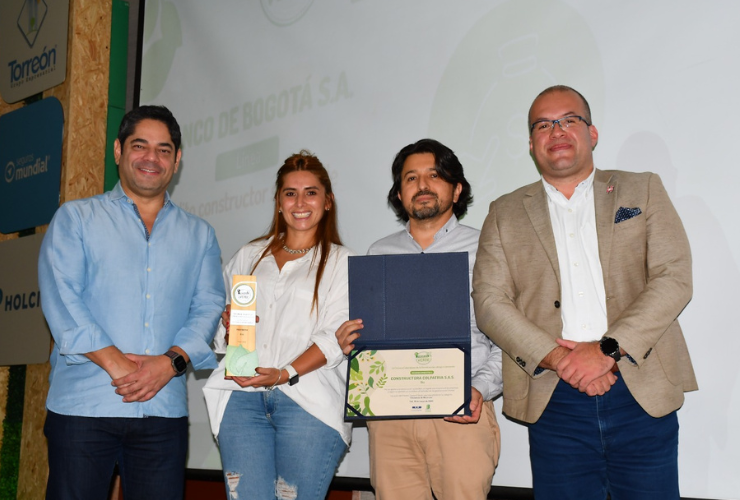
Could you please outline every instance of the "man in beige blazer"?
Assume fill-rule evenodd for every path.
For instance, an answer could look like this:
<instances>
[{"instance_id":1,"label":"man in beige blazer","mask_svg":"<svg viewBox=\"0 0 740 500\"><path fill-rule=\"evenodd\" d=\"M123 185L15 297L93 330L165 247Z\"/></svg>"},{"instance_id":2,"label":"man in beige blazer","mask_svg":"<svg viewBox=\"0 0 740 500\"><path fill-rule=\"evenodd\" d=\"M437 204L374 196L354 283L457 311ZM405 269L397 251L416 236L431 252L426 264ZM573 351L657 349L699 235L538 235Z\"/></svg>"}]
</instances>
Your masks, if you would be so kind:
<instances>
[{"instance_id":1,"label":"man in beige blazer","mask_svg":"<svg viewBox=\"0 0 740 500\"><path fill-rule=\"evenodd\" d=\"M682 224L657 174L595 170L592 153L598 141L598 130L592 125L589 106L583 95L566 86L546 88L534 101L529 111L530 151L543 179L493 201L482 230L473 277L473 296L478 326L508 355L503 358L504 414L528 425L535 498L540 499L595 499L630 500L679 498L677 465L678 429L676 410L683 404L684 392L698 389L686 344L676 319L692 297L691 252Z\"/></svg>"}]
</instances>

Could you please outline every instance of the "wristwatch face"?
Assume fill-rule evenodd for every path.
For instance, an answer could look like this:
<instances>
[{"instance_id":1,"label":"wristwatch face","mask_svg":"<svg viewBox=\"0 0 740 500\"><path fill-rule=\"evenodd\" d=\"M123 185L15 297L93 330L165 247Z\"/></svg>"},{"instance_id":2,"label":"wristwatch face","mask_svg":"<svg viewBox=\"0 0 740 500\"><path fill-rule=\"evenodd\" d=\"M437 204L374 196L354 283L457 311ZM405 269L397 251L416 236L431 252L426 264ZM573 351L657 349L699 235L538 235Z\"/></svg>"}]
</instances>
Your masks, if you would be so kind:
<instances>
[{"instance_id":1,"label":"wristwatch face","mask_svg":"<svg viewBox=\"0 0 740 500\"><path fill-rule=\"evenodd\" d=\"M619 352L619 344L615 339L607 337L603 337L600 342L600 347L603 354L617 359Z\"/></svg>"},{"instance_id":2,"label":"wristwatch face","mask_svg":"<svg viewBox=\"0 0 740 500\"><path fill-rule=\"evenodd\" d=\"M173 358L173 365L178 374L182 374L186 371L187 365L186 361L182 355L178 355L177 357Z\"/></svg>"},{"instance_id":3,"label":"wristwatch face","mask_svg":"<svg viewBox=\"0 0 740 500\"><path fill-rule=\"evenodd\" d=\"M186 372L187 364L185 358L181 355L173 351L169 351L164 354L171 359L171 362L174 370L176 371L177 375L181 375Z\"/></svg>"}]
</instances>

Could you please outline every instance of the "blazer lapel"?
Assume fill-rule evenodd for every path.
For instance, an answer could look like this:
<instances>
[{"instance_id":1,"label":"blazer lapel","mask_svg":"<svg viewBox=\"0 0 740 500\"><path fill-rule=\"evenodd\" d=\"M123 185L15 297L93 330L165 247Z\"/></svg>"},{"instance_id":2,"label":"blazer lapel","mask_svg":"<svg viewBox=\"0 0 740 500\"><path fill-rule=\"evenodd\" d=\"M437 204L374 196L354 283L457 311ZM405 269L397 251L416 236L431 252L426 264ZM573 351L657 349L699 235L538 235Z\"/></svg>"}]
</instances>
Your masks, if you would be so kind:
<instances>
[{"instance_id":1,"label":"blazer lapel","mask_svg":"<svg viewBox=\"0 0 740 500\"><path fill-rule=\"evenodd\" d=\"M557 277L558 285L561 285L561 280L556 246L551 224L547 202L547 196L541 181L531 185L525 194L523 201L524 207L532 225L543 247Z\"/></svg>"},{"instance_id":2,"label":"blazer lapel","mask_svg":"<svg viewBox=\"0 0 740 500\"><path fill-rule=\"evenodd\" d=\"M617 176L597 169L594 180L594 195L596 226L599 249L599 254L605 284L609 273L610 252L611 252L614 227L614 215L617 209L618 190L619 188Z\"/></svg>"}]
</instances>

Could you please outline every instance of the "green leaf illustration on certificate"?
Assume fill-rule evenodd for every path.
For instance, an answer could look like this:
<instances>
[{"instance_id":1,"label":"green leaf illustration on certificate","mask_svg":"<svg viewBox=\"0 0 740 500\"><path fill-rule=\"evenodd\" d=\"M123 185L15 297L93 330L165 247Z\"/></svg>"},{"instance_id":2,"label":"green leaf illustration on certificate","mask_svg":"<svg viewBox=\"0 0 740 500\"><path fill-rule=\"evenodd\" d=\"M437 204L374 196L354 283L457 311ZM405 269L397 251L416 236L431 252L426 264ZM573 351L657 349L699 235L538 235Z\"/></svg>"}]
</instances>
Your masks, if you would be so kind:
<instances>
[{"instance_id":1,"label":"green leaf illustration on certificate","mask_svg":"<svg viewBox=\"0 0 740 500\"><path fill-rule=\"evenodd\" d=\"M382 389L387 381L387 376L385 373L385 362L382 355L378 354L378 351L373 350L371 351L363 351L352 359L350 373L350 382L348 388L348 403L364 416L375 416L370 407L372 393L377 389ZM348 414L352 414L351 410L347 410ZM366 379L364 373L368 374Z\"/></svg>"}]
</instances>

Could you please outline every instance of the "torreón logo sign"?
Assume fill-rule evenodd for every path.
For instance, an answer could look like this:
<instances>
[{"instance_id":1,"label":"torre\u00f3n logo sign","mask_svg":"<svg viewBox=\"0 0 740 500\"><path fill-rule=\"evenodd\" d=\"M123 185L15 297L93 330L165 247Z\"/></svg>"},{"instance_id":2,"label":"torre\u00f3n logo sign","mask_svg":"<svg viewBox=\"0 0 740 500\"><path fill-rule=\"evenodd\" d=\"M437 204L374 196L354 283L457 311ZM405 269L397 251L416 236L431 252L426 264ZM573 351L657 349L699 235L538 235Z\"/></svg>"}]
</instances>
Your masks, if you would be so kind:
<instances>
[{"instance_id":1,"label":"torre\u00f3n logo sign","mask_svg":"<svg viewBox=\"0 0 740 500\"><path fill-rule=\"evenodd\" d=\"M0 92L7 103L14 103L64 82L66 70L69 0L0 0L0 32L3 36L0 45Z\"/></svg>"},{"instance_id":2,"label":"torre\u00f3n logo sign","mask_svg":"<svg viewBox=\"0 0 740 500\"><path fill-rule=\"evenodd\" d=\"M55 47L48 49L45 45L40 53L20 62L15 59L8 62L11 89L54 71L56 66L57 52ZM17 25L30 49L33 48L42 26L48 10L45 0L24 0L17 21Z\"/></svg>"},{"instance_id":3,"label":"torre\u00f3n logo sign","mask_svg":"<svg viewBox=\"0 0 740 500\"><path fill-rule=\"evenodd\" d=\"M29 82L37 78L45 75L55 70L57 58L56 48L52 48L48 50L45 46L41 53L20 62L13 60L8 63L11 88L18 86L25 82Z\"/></svg>"}]
</instances>

